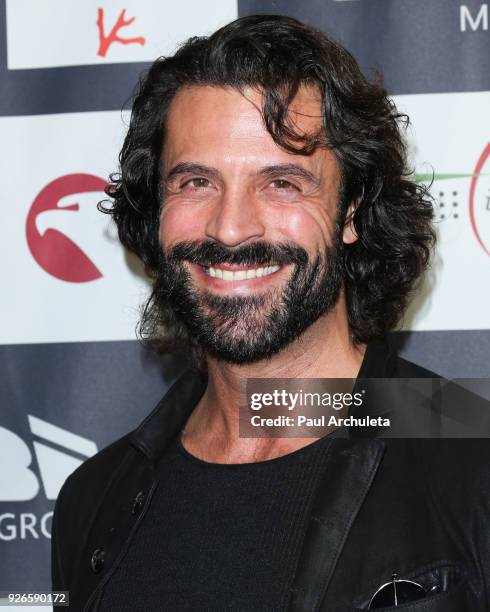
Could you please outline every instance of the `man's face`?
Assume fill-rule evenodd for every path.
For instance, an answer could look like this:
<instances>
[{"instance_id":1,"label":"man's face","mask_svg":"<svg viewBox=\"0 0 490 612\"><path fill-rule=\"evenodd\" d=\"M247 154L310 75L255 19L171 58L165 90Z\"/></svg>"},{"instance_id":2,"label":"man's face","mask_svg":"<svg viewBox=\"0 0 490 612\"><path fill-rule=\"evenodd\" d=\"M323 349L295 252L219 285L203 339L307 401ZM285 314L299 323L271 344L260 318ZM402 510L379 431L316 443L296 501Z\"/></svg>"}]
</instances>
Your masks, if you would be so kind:
<instances>
[{"instance_id":1,"label":"man's face","mask_svg":"<svg viewBox=\"0 0 490 612\"><path fill-rule=\"evenodd\" d=\"M343 279L342 251L343 241L352 241L354 236L336 226L341 171L331 151L319 148L309 156L288 153L276 144L264 126L260 111L262 104L261 94L251 89L242 94L230 88L196 86L181 89L173 100L167 119L162 171L165 178L165 191L160 220L160 240L163 248L160 274L156 286L157 298L169 301L176 314L206 351L217 357L233 363L251 363L268 357L282 349L337 303ZM302 88L289 108L297 131L308 134L317 133L321 125L321 100L316 88Z\"/></svg>"}]
</instances>

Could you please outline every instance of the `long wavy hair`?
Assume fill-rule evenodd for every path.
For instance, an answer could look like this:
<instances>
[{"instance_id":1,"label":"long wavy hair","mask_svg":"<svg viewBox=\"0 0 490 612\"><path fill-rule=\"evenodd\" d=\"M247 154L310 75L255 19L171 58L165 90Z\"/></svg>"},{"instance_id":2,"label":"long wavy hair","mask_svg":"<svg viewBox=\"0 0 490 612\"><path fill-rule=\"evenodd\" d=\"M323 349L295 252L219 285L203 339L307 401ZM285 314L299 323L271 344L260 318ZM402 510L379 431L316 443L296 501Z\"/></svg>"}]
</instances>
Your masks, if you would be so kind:
<instances>
[{"instance_id":1,"label":"long wavy hair","mask_svg":"<svg viewBox=\"0 0 490 612\"><path fill-rule=\"evenodd\" d=\"M292 153L309 154L320 146L329 148L338 159L341 169L339 219L342 224L346 219L349 203L356 203L352 219L358 240L344 247L345 291L351 337L356 344L384 336L395 327L405 310L411 292L429 263L435 241L432 201L425 186L411 180L403 131L409 118L398 112L378 77L372 82L365 78L351 53L321 32L289 17L269 15L256 15L237 19L208 37L193 37L186 41L173 56L158 58L141 79L134 100L129 128L119 157L120 171L112 176L106 192L110 198L99 205L101 210L113 216L122 244L141 259L150 277L157 278L161 251L159 240L159 217L163 196L160 162L165 141L165 126L168 110L177 91L185 85L231 87L241 91L250 86L263 92L262 113L266 128L277 145ZM156 342L162 352L188 352L202 365L204 355L169 308L151 295L141 315L140 336ZM297 134L288 111L289 105L302 85L315 86L322 95L322 131L316 135Z\"/></svg>"}]
</instances>

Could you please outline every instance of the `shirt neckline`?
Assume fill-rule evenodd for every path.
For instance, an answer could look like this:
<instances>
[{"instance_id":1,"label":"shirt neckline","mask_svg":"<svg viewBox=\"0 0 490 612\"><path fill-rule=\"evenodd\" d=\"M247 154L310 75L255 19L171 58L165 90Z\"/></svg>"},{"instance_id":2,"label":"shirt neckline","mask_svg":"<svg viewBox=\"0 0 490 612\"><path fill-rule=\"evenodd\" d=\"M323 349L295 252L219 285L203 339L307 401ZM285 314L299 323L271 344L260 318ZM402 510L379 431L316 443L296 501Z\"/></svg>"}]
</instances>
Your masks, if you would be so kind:
<instances>
[{"instance_id":1,"label":"shirt neckline","mask_svg":"<svg viewBox=\"0 0 490 612\"><path fill-rule=\"evenodd\" d=\"M228 469L258 469L265 466L272 465L277 465L281 463L286 463L305 456L321 447L324 443L330 444L331 440L328 435L322 437L314 440L310 443L300 448L283 455L270 459L253 462L235 463L224 463L207 461L196 456L190 453L184 446L181 439L181 432L179 432L175 440L175 446L181 456L197 465L207 468Z\"/></svg>"}]
</instances>

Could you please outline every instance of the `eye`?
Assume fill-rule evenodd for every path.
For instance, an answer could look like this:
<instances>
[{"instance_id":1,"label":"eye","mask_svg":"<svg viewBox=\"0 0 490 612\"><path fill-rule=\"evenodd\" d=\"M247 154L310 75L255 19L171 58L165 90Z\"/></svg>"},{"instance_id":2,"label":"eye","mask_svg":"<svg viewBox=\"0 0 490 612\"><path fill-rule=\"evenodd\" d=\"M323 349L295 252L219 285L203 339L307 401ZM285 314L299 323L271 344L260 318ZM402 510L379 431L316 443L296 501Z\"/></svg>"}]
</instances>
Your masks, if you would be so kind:
<instances>
[{"instance_id":1,"label":"eye","mask_svg":"<svg viewBox=\"0 0 490 612\"><path fill-rule=\"evenodd\" d=\"M181 186L182 188L189 187L195 189L199 189L206 188L210 186L210 182L208 179L201 177L195 177L184 182Z\"/></svg>"},{"instance_id":2,"label":"eye","mask_svg":"<svg viewBox=\"0 0 490 612\"><path fill-rule=\"evenodd\" d=\"M288 191L293 191L291 190L300 191L300 189L295 185L289 181L285 179L274 179L271 183L272 187L277 190Z\"/></svg>"}]
</instances>

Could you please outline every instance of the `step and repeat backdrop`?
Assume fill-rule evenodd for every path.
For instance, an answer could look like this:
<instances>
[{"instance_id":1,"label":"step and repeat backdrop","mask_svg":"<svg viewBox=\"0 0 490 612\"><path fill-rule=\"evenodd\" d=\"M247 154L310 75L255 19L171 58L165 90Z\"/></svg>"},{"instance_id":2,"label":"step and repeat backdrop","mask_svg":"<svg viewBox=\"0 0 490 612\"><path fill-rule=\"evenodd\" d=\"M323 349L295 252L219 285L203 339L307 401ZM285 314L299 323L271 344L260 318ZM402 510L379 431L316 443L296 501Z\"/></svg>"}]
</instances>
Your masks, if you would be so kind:
<instances>
[{"instance_id":1,"label":"step and repeat backdrop","mask_svg":"<svg viewBox=\"0 0 490 612\"><path fill-rule=\"evenodd\" d=\"M0 311L0 591L50 589L50 536L53 505L64 478L87 458L134 427L150 411L185 365L170 356L156 360L134 340L138 314L149 287L139 263L121 248L108 218L96 210L109 174L117 168L117 156L127 125L131 96L139 75L155 57L171 53L188 36L207 34L238 16L255 13L285 13L327 31L353 52L368 75L380 69L399 108L410 116L409 139L412 165L418 181L433 181L439 242L433 266L393 340L402 355L448 377L490 377L490 329L490 58L489 2L447 0L257 0L181 0L177 3L152 0L0 0L0 248L2 279Z\"/></svg>"}]
</instances>

